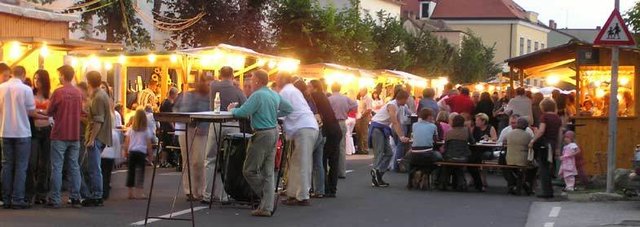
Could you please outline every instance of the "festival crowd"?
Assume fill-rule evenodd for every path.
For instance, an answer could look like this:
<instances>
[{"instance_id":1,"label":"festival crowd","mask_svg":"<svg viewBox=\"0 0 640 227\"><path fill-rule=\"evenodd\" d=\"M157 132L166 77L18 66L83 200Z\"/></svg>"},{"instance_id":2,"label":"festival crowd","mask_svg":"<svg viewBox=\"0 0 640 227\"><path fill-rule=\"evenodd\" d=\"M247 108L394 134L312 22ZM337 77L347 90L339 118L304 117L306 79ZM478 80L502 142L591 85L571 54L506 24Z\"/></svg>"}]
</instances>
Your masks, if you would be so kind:
<instances>
[{"instance_id":1,"label":"festival crowd","mask_svg":"<svg viewBox=\"0 0 640 227\"><path fill-rule=\"evenodd\" d=\"M493 158L493 151L474 148L469 145L479 141L496 141L507 145L503 165L537 165L523 174L507 169L504 174L511 192L515 192L519 177L526 177L525 191L533 194L535 178L540 182L539 197L553 198L551 183L557 158L563 159L559 172L567 184L566 190L575 190L575 177L585 182L580 151L575 142L575 134L567 129L568 117L577 112L572 96L558 93L547 99L540 93L533 94L521 88L500 93L471 93L468 88L447 84L439 98L433 88L426 88L417 98L409 85L384 86L380 83L371 91L362 87L354 100L345 95L339 83L328 85L322 79L307 81L286 73L279 73L274 82L264 70L256 70L246 75L243 89L234 79L234 71L230 66L219 69L219 81L206 74L197 80L193 90L180 92L176 87L170 87L164 101L157 97L159 82L154 76L143 91L138 92L132 105L115 103L110 87L99 72L89 71L77 84L78 77L71 66L61 66L57 71L61 86L52 91L49 72L36 70L32 84L28 84L25 67L0 64L0 130L2 157L2 200L4 208L23 209L39 204L52 208L63 207L61 191L69 192L68 204L73 208L103 206L111 187L111 171L125 159L127 164L127 185L130 199L146 199L143 189L146 166L153 163L161 167L177 166L190 169L191 174L182 174L182 188L186 199L207 204L213 201L225 202L228 198L218 176L212 189L218 152L216 134L229 135L243 131L251 134L241 175L261 201L250 214L257 216L272 216L276 202L291 206L309 206L312 198L336 198L339 179L346 178L346 155L357 154L374 154L371 178L373 187L389 187L382 177L390 170L407 171L402 160L409 158L413 150L428 150L432 161L480 163L484 160ZM238 121L226 123L228 127L208 123L186 124L154 121L154 112L197 112L217 110L230 112ZM282 193L287 198L278 202L275 190L276 149L285 143L291 146L286 173L286 185ZM464 189L467 184L461 168L441 168L437 183L440 190ZM471 185L479 191L484 191L487 184L482 170L470 167ZM125 107L136 111L128 120L122 112ZM162 148L156 164L154 147ZM172 145L179 147L179 153L168 148ZM187 151L191 161L186 163Z\"/></svg>"}]
</instances>

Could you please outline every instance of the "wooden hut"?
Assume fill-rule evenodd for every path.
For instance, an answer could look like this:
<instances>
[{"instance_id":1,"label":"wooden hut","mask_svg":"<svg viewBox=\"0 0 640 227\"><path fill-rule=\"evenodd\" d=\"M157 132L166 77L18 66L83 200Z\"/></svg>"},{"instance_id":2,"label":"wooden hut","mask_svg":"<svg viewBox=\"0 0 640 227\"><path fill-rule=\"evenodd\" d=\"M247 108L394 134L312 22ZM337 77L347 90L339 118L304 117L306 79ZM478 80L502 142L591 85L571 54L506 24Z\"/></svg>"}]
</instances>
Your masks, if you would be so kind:
<instances>
[{"instance_id":1,"label":"wooden hut","mask_svg":"<svg viewBox=\"0 0 640 227\"><path fill-rule=\"evenodd\" d=\"M606 172L608 133L608 105L609 95L617 95L620 104L618 116L617 153L616 167L621 168L630 168L636 144L640 144L640 132L637 128L640 124L638 116L638 89L639 83L637 70L640 65L640 50L633 48L621 48L620 55L619 82L619 94L609 94L611 75L611 49L582 42L571 42L564 45L546 49L518 57L506 60L511 69L511 85L519 80L521 86L526 78L543 78L548 83L563 82L576 85L576 105L578 114L573 117L576 127L577 141L583 152L587 173L591 175L600 175Z\"/></svg>"}]
</instances>

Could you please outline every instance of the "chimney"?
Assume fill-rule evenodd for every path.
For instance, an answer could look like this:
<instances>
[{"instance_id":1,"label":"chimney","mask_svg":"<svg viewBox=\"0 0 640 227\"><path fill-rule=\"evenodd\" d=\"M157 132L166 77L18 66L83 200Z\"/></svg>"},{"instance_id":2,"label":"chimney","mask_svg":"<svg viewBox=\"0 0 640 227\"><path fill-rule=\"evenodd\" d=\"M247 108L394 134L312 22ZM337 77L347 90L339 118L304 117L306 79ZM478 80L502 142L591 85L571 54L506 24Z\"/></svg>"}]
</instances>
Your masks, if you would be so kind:
<instances>
[{"instance_id":1,"label":"chimney","mask_svg":"<svg viewBox=\"0 0 640 227\"><path fill-rule=\"evenodd\" d=\"M533 11L527 11L526 14L527 19L531 22L535 24L539 23L538 22L538 13L537 13Z\"/></svg>"},{"instance_id":2,"label":"chimney","mask_svg":"<svg viewBox=\"0 0 640 227\"><path fill-rule=\"evenodd\" d=\"M549 24L548 26L552 29L557 29L557 25L555 21L556 20L549 20Z\"/></svg>"}]
</instances>

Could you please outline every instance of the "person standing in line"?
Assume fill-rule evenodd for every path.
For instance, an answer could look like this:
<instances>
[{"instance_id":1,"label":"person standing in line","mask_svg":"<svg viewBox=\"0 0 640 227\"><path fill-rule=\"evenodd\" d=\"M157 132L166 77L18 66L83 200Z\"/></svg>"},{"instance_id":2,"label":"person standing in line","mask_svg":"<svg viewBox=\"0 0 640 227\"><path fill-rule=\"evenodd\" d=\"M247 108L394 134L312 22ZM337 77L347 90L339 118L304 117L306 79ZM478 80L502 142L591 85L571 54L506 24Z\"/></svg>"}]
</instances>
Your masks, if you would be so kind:
<instances>
[{"instance_id":1,"label":"person standing in line","mask_svg":"<svg viewBox=\"0 0 640 227\"><path fill-rule=\"evenodd\" d=\"M51 174L49 200L46 206L50 208L61 208L61 195L63 165L66 165L66 175L69 182L68 190L70 195L71 205L75 208L81 208L80 198L81 178L79 163L79 158L81 131L81 122L80 118L82 111L84 98L80 90L72 84L75 74L74 69L70 66L65 65L57 69L60 75L62 86L54 91L51 97L50 103L47 113L55 121L51 133Z\"/></svg>"},{"instance_id":2,"label":"person standing in line","mask_svg":"<svg viewBox=\"0 0 640 227\"><path fill-rule=\"evenodd\" d=\"M204 198L202 194L205 188L205 170L204 166L205 156L205 151L210 123L198 123L197 125L189 123L188 127L183 124L176 124L176 130L182 130L187 128L189 138L183 133L179 133L179 142L181 150L183 171L182 178L182 184L183 190L186 194L187 200L194 201L200 201ZM185 92L177 99L174 105L174 112L201 112L210 110L209 82L213 79L209 76L203 76L196 86L196 90ZM187 152L189 152L189 159L190 165L187 165ZM190 190L189 185L189 181L191 181L191 194L189 194ZM188 176L188 171L190 171L191 179ZM189 150L187 150L187 141L188 145Z\"/></svg>"},{"instance_id":3,"label":"person standing in line","mask_svg":"<svg viewBox=\"0 0 640 227\"><path fill-rule=\"evenodd\" d=\"M38 119L45 119L49 118L42 114L42 110L36 110L33 92L30 87L26 86L23 82L26 72L25 68L21 66L16 66L13 70L13 77L6 82L0 85L0 107L4 111L0 111L0 134L2 146L2 196L5 208L22 209L29 208L29 204L25 202L25 188L26 178L31 148L31 133L28 116Z\"/></svg>"},{"instance_id":4,"label":"person standing in line","mask_svg":"<svg viewBox=\"0 0 640 227\"><path fill-rule=\"evenodd\" d=\"M404 105L398 105L398 110L397 112L401 127L404 135L411 135L411 119L412 111L408 104L414 101L409 91L404 90L410 95ZM395 145L394 152L394 157L391 164L392 166L392 170L401 171L399 163L397 160L402 160L410 147L405 144L398 139L401 138L397 135L394 135L394 141ZM401 85L396 85L394 92L394 100L395 98L395 94L397 94L405 88Z\"/></svg>"},{"instance_id":5,"label":"person standing in line","mask_svg":"<svg viewBox=\"0 0 640 227\"><path fill-rule=\"evenodd\" d=\"M329 98L330 103L332 108L335 114L335 118L338 120L342 133L342 138L340 141L339 153L338 174L338 178L346 178L346 146L347 126L346 121L348 118L348 113L353 110L357 109L358 105L355 101L345 96L340 93L341 89L341 85L339 83L335 83L331 86L332 94Z\"/></svg>"},{"instance_id":6,"label":"person standing in line","mask_svg":"<svg viewBox=\"0 0 640 227\"><path fill-rule=\"evenodd\" d=\"M533 148L538 164L538 172L541 189L537 197L542 198L549 199L554 197L553 192L552 177L555 167L555 154L559 154L562 137L562 121L560 117L557 113L557 107L555 101L550 98L546 98L540 103L540 107L543 112L538 130L534 133L536 134L529 144L529 149Z\"/></svg>"},{"instance_id":7,"label":"person standing in line","mask_svg":"<svg viewBox=\"0 0 640 227\"><path fill-rule=\"evenodd\" d=\"M119 112L114 109L113 114L114 118L112 132L112 146L106 146L101 155L101 167L103 178L103 199L106 200L109 198L110 194L111 184L110 186L112 171L117 160L121 158L122 138L122 133L121 131L123 127L122 122L122 118Z\"/></svg>"},{"instance_id":8,"label":"person standing in line","mask_svg":"<svg viewBox=\"0 0 640 227\"><path fill-rule=\"evenodd\" d=\"M234 117L251 118L251 126L254 131L248 146L245 162L243 168L243 174L252 189L260 198L260 204L257 209L250 212L254 216L260 216L269 217L273 215L275 196L275 179L274 175L275 155L275 148L278 137L277 122L277 118L286 116L293 112L293 109L289 103L267 87L269 81L267 71L259 70L254 72L251 80L253 92L245 104L236 109L236 103L232 103L226 108L232 113Z\"/></svg>"},{"instance_id":9,"label":"person standing in line","mask_svg":"<svg viewBox=\"0 0 640 227\"><path fill-rule=\"evenodd\" d=\"M278 76L277 84L280 88L280 97L290 103L293 109L292 113L286 116L284 120L284 130L288 141L292 142L294 146L289 159L288 180L286 192L288 197L282 204L288 205L309 206L310 191L312 174L312 158L313 148L317 140L319 129L317 121L302 93L292 84L292 77L288 74L283 73Z\"/></svg>"},{"instance_id":10,"label":"person standing in line","mask_svg":"<svg viewBox=\"0 0 640 227\"><path fill-rule=\"evenodd\" d=\"M171 133L176 132L173 123L169 122L160 122L160 132L159 139L162 143L164 147L169 146L175 145L175 137ZM163 101L160 107L159 112L172 112L173 110L174 103L178 95L178 89L172 86L169 90L167 98ZM172 164L176 164L174 158L173 152L169 149L164 149L160 154L160 168L169 168Z\"/></svg>"},{"instance_id":11,"label":"person standing in line","mask_svg":"<svg viewBox=\"0 0 640 227\"><path fill-rule=\"evenodd\" d=\"M0 63L0 84L4 83L10 79L11 75L11 71L10 67L6 64L4 63ZM2 151L1 153L2 148L1 141L0 143L0 159L1 161L2 155ZM0 179L0 196L2 193L2 183ZM2 198L0 198L0 205L3 205L2 201ZM0 169L2 168L2 165L0 161ZM2 111L2 107L0 105L0 111Z\"/></svg>"},{"instance_id":12,"label":"person standing in line","mask_svg":"<svg viewBox=\"0 0 640 227\"><path fill-rule=\"evenodd\" d=\"M32 119L31 126L32 136L31 157L30 155L29 167L27 175L26 194L26 200L31 204L46 204L46 196L49 190L50 168L50 142L51 122L47 119ZM36 110L42 112L46 111L49 105L50 91L50 84L49 73L45 70L37 70L34 76L35 87L33 88L34 94Z\"/></svg>"},{"instance_id":13,"label":"person standing in line","mask_svg":"<svg viewBox=\"0 0 640 227\"><path fill-rule=\"evenodd\" d=\"M240 132L239 124L238 121L225 123L225 126L231 126L220 128L220 124L211 124L207 141L205 167L205 190L203 193L203 199L201 202L204 204L209 204L211 200L212 192L214 199L222 200L225 199L224 193L224 189L221 176L216 176L215 188L211 188L213 184L213 176L215 169L215 165L219 147L216 140L216 133L220 133L223 139L228 134ZM216 109L215 103L216 95L219 95L220 104L218 104L221 111L228 111L227 107L232 103L237 103L240 107L246 100L246 98L242 91L238 87L234 85L234 75L232 67L225 66L220 69L220 75L221 81L213 81L210 86L210 109Z\"/></svg>"},{"instance_id":14,"label":"person standing in line","mask_svg":"<svg viewBox=\"0 0 640 227\"><path fill-rule=\"evenodd\" d=\"M96 206L103 206L103 180L101 168L101 154L104 148L112 145L112 125L113 119L109 96L106 91L100 88L101 82L101 77L100 72L92 71L87 74L87 81L89 85L89 91L90 95L88 119L89 123L87 131L88 135L84 144L86 148L87 156L86 160L87 164L89 178L86 185L88 194L84 199L82 205L87 207Z\"/></svg>"},{"instance_id":15,"label":"person standing in line","mask_svg":"<svg viewBox=\"0 0 640 227\"><path fill-rule=\"evenodd\" d=\"M439 108L437 103L434 99L435 95L435 90L432 88L425 88L423 91L423 97L419 102L417 112L419 112L423 109L427 108L431 109L432 113L439 113Z\"/></svg>"},{"instance_id":16,"label":"person standing in line","mask_svg":"<svg viewBox=\"0 0 640 227\"><path fill-rule=\"evenodd\" d=\"M317 80L313 80L310 82L311 90L311 95L318 109L318 111L322 119L322 135L327 139L323 147L315 151L314 152L314 171L319 173L320 176L316 177L316 174L314 173L314 188L323 193L323 197L328 197L332 198L336 196L337 190L339 163L339 156L340 142L343 135L338 121L329 100L324 93L321 82ZM321 160L318 162L315 158L317 156L322 156ZM316 187L316 182L320 186Z\"/></svg>"},{"instance_id":17,"label":"person standing in line","mask_svg":"<svg viewBox=\"0 0 640 227\"><path fill-rule=\"evenodd\" d=\"M407 144L410 140L404 133L401 128L399 118L397 113L399 106L403 106L407 101L409 94L405 91L401 90L396 95L395 99L386 104L382 108L372 119L371 126L369 130L369 144L372 148L374 152L373 168L370 173L372 178L372 185L375 187L386 187L390 186L382 178L388 169L393 157L393 153L390 145L389 140L392 135L392 129L398 136L400 141Z\"/></svg>"},{"instance_id":18,"label":"person standing in line","mask_svg":"<svg viewBox=\"0 0 640 227\"><path fill-rule=\"evenodd\" d=\"M358 141L357 143L358 151L355 153L364 154L368 154L369 147L368 146L368 136L366 136L368 130L369 124L371 120L373 108L373 101L372 97L368 93L367 88L361 88L361 89L358 95L358 108L356 118L356 133L358 137Z\"/></svg>"},{"instance_id":19,"label":"person standing in line","mask_svg":"<svg viewBox=\"0 0 640 227\"><path fill-rule=\"evenodd\" d=\"M527 118L529 123L532 124L534 123L532 108L532 103L531 99L527 97L525 89L521 87L516 89L516 97L512 98L508 103L505 109L505 112L510 115L513 114L517 114L523 117Z\"/></svg>"},{"instance_id":20,"label":"person standing in line","mask_svg":"<svg viewBox=\"0 0 640 227\"><path fill-rule=\"evenodd\" d=\"M475 105L470 96L470 92L468 88L464 87L460 90L460 95L456 95L451 97L446 100L446 104L450 106L452 112L458 113L464 117L468 121L474 117L472 115L475 109Z\"/></svg>"}]
</instances>

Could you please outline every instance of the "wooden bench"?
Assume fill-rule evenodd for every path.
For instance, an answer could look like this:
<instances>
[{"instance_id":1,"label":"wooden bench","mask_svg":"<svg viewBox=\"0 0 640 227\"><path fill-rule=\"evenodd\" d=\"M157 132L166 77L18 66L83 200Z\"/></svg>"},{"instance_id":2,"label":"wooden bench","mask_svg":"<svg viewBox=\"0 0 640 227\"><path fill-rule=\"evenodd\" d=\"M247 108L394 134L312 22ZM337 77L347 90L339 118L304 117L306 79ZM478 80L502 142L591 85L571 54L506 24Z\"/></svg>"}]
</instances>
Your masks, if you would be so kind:
<instances>
[{"instance_id":1,"label":"wooden bench","mask_svg":"<svg viewBox=\"0 0 640 227\"><path fill-rule=\"evenodd\" d=\"M535 167L529 166L504 165L492 163L470 163L450 162L446 162L442 161L434 163L435 165L440 167L445 166L468 167L477 167L481 169L486 168L509 169L518 169L522 171L519 171L520 177L517 183L517 192L515 193L520 193L524 188L526 170L534 168Z\"/></svg>"}]
</instances>

